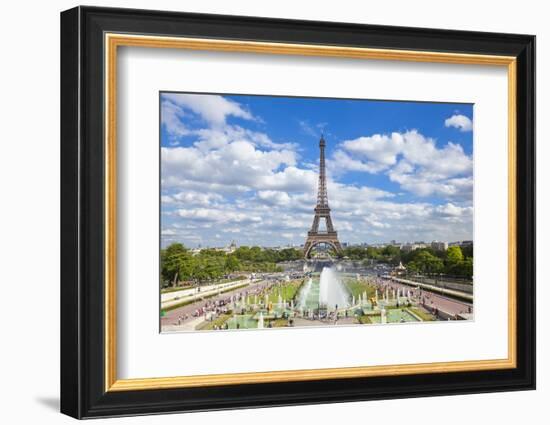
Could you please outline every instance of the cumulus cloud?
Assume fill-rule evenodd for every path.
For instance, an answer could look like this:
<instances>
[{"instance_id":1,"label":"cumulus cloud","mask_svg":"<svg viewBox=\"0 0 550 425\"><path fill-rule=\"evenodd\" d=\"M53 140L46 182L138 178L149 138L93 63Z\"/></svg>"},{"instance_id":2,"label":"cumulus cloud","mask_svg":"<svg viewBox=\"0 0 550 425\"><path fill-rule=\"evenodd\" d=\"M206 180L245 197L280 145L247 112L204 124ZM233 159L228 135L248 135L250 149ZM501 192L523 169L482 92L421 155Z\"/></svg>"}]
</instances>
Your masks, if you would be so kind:
<instances>
[{"instance_id":1,"label":"cumulus cloud","mask_svg":"<svg viewBox=\"0 0 550 425\"><path fill-rule=\"evenodd\" d=\"M193 144L197 147L203 150L215 149L236 141L247 141L257 147L278 150L294 150L298 147L296 143L288 142L277 143L264 133L242 128L239 126L225 125L220 127L200 129L192 132L197 135L198 140Z\"/></svg>"},{"instance_id":2,"label":"cumulus cloud","mask_svg":"<svg viewBox=\"0 0 550 425\"><path fill-rule=\"evenodd\" d=\"M393 133L385 135L378 134L345 141L340 144L341 149L336 151L331 160L331 168L337 172L341 170L360 171L371 173L378 173L383 171L389 176L390 180L400 184L402 189L420 196L438 195L451 199L468 197L471 193L471 176L473 164L471 157L465 153L461 145L449 142L441 148L437 146L435 140L426 137L414 129L403 133Z\"/></svg>"},{"instance_id":3,"label":"cumulus cloud","mask_svg":"<svg viewBox=\"0 0 550 425\"><path fill-rule=\"evenodd\" d=\"M168 103L183 110L189 110L200 116L204 120L210 124L217 126L225 124L227 117L230 116L241 118L247 120L254 120L255 118L251 113L238 103L219 95L209 95L178 93L163 93L162 98L163 104Z\"/></svg>"},{"instance_id":4,"label":"cumulus cloud","mask_svg":"<svg viewBox=\"0 0 550 425\"><path fill-rule=\"evenodd\" d=\"M364 162L360 160L352 158L349 154L342 150L339 149L334 152L331 159L327 160L327 166L331 172L338 174L342 171L357 171L371 173L377 173L387 168L385 164L378 164L372 161Z\"/></svg>"},{"instance_id":5,"label":"cumulus cloud","mask_svg":"<svg viewBox=\"0 0 550 425\"><path fill-rule=\"evenodd\" d=\"M258 199L270 205L277 205L282 206L289 205L291 200L290 196L285 192L281 191L267 190L261 190L257 192Z\"/></svg>"},{"instance_id":6,"label":"cumulus cloud","mask_svg":"<svg viewBox=\"0 0 550 425\"><path fill-rule=\"evenodd\" d=\"M453 127L458 129L463 132L467 132L472 131L473 127L472 120L466 116L459 114L455 114L445 120L445 127Z\"/></svg>"},{"instance_id":7,"label":"cumulus cloud","mask_svg":"<svg viewBox=\"0 0 550 425\"><path fill-rule=\"evenodd\" d=\"M219 209L215 208L198 208L194 209L181 209L176 212L180 217L195 221L204 222L227 223L257 223L262 221L260 216L254 215L250 215L240 211L228 210L224 208Z\"/></svg>"},{"instance_id":8,"label":"cumulus cloud","mask_svg":"<svg viewBox=\"0 0 550 425\"><path fill-rule=\"evenodd\" d=\"M169 135L174 136L183 136L189 134L190 130L184 125L183 120L185 116L185 113L181 107L171 102L167 101L163 101L161 104L161 125L165 128Z\"/></svg>"},{"instance_id":9,"label":"cumulus cloud","mask_svg":"<svg viewBox=\"0 0 550 425\"><path fill-rule=\"evenodd\" d=\"M460 217L467 216L471 215L473 211L473 207L463 207L450 203L434 207L434 211L444 217Z\"/></svg>"},{"instance_id":10,"label":"cumulus cloud","mask_svg":"<svg viewBox=\"0 0 550 425\"><path fill-rule=\"evenodd\" d=\"M169 195L161 195L161 202L165 204L172 205L179 205L208 206L213 205L223 200L222 196L216 193L208 193L192 191L183 191Z\"/></svg>"},{"instance_id":11,"label":"cumulus cloud","mask_svg":"<svg viewBox=\"0 0 550 425\"><path fill-rule=\"evenodd\" d=\"M162 148L161 153L163 186L177 186L188 181L219 184L221 188L228 185L241 186L248 188L255 188L268 177L273 177L276 182L278 175L284 175L284 172L276 172L281 166L293 166L296 162L296 156L293 151L283 150L264 151L256 149L252 143L245 141L238 141L223 146L219 149L204 151L195 147L188 147Z\"/></svg>"},{"instance_id":12,"label":"cumulus cloud","mask_svg":"<svg viewBox=\"0 0 550 425\"><path fill-rule=\"evenodd\" d=\"M377 134L367 137L360 137L356 139L344 141L341 145L344 149L351 153L380 165L386 166L390 166L396 163L398 154L402 152L405 144L404 135L395 132L390 135L383 135Z\"/></svg>"},{"instance_id":13,"label":"cumulus cloud","mask_svg":"<svg viewBox=\"0 0 550 425\"><path fill-rule=\"evenodd\" d=\"M341 147L348 152L355 155L357 159L351 160L362 164L375 172L389 168L397 163L400 156L409 164L422 166L438 174L447 176L471 170L472 160L464 152L461 146L450 142L442 148L438 148L434 140L426 137L414 130L403 133L393 133L389 135L376 134L368 137L361 137L341 143ZM337 163L340 158L341 151L337 151L334 158ZM359 163L355 167L360 168Z\"/></svg>"}]
</instances>

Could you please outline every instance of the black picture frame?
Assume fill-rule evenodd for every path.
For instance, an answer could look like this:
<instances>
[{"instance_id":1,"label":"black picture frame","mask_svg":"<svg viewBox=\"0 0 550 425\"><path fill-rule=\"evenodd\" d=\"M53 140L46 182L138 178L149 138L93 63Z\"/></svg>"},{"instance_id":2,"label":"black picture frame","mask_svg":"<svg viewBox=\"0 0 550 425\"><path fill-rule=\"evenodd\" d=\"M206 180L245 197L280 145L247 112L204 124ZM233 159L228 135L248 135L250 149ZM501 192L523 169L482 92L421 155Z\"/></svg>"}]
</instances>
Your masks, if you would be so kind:
<instances>
[{"instance_id":1,"label":"black picture frame","mask_svg":"<svg viewBox=\"0 0 550 425\"><path fill-rule=\"evenodd\" d=\"M61 12L61 412L77 418L146 414L337 402L535 389L535 37L530 35L489 33L321 22L124 9L78 7ZM105 392L104 291L105 250L104 231L104 117L104 32L131 33L287 43L302 43L322 45L514 56L517 60L517 367L512 369L288 382L111 392Z\"/></svg>"}]
</instances>

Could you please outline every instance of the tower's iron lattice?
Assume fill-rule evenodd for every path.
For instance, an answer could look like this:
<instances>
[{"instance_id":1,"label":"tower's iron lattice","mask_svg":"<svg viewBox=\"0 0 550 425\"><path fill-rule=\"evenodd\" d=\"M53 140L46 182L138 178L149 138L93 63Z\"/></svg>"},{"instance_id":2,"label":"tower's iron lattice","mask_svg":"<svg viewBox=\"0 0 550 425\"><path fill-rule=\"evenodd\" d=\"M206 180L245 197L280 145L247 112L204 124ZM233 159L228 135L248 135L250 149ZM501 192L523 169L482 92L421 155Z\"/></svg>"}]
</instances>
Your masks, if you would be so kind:
<instances>
[{"instance_id":1,"label":"tower's iron lattice","mask_svg":"<svg viewBox=\"0 0 550 425\"><path fill-rule=\"evenodd\" d=\"M304 247L304 254L306 258L310 257L312 249L317 245L322 244L328 244L339 254L343 251L337 236L337 232L334 228L331 217L327 190L325 164L325 150L326 142L322 136L319 143L320 151L320 159L319 176L317 200L317 204L313 211L315 213L312 226L308 234ZM321 218L325 220L326 227L326 231L319 231L319 226Z\"/></svg>"}]
</instances>

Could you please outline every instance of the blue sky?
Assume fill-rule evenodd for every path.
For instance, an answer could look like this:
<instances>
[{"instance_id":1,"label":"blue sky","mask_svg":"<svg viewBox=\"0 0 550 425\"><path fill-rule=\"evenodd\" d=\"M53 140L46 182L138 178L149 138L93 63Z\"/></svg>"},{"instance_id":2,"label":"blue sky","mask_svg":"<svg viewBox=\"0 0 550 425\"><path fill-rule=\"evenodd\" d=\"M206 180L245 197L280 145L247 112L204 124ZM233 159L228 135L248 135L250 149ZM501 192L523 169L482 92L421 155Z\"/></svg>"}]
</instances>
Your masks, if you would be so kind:
<instances>
[{"instance_id":1,"label":"blue sky","mask_svg":"<svg viewBox=\"0 0 550 425\"><path fill-rule=\"evenodd\" d=\"M302 244L311 225L316 194L320 135L324 134L327 144L326 149L329 199L334 224L342 242L357 243L376 243L397 240L402 242L442 240L447 241L472 239L473 191L473 105L464 104L286 97L174 93L160 94L161 120L161 237L163 246L176 241L191 247L224 246L234 240L240 245L280 246Z\"/></svg>"}]
</instances>

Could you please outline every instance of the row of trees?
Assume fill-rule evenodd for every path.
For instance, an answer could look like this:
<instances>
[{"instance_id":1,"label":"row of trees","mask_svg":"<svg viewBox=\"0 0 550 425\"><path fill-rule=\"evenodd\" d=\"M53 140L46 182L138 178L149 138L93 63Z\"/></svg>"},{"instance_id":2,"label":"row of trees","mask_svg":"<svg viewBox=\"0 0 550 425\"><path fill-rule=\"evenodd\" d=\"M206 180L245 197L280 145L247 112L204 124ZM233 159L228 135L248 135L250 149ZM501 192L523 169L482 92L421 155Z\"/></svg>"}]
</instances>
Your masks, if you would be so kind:
<instances>
[{"instance_id":1,"label":"row of trees","mask_svg":"<svg viewBox=\"0 0 550 425\"><path fill-rule=\"evenodd\" d=\"M257 263L268 262L276 263L281 262L298 260L303 258L303 251L292 248L286 248L281 250L263 249L257 246L250 247L246 246L241 246L234 251L231 255L235 256L239 260L244 262L248 261Z\"/></svg>"},{"instance_id":2,"label":"row of trees","mask_svg":"<svg viewBox=\"0 0 550 425\"><path fill-rule=\"evenodd\" d=\"M343 256L347 257L353 260L361 260L370 259L388 262L390 262L395 259L397 259L397 263L398 265L401 252L400 248L390 245L383 247L366 247L356 246L348 247L344 249Z\"/></svg>"},{"instance_id":3,"label":"row of trees","mask_svg":"<svg viewBox=\"0 0 550 425\"><path fill-rule=\"evenodd\" d=\"M375 260L395 265L401 262L406 266L409 271L417 273L430 274L443 274L471 278L473 274L473 248L470 246L462 247L456 246L450 247L446 250L434 250L431 248L423 248L408 252L403 251L399 247L389 245L384 247L349 247L344 250L344 255L354 260Z\"/></svg>"},{"instance_id":4,"label":"row of trees","mask_svg":"<svg viewBox=\"0 0 550 425\"><path fill-rule=\"evenodd\" d=\"M444 251L444 255L435 255L426 249L417 250L410 253L409 260L406 264L408 270L414 272L425 274L438 274L443 273L447 275L458 276L471 279L473 274L473 257L469 256L465 257L461 247L453 246Z\"/></svg>"},{"instance_id":5,"label":"row of trees","mask_svg":"<svg viewBox=\"0 0 550 425\"><path fill-rule=\"evenodd\" d=\"M211 249L204 249L195 255L180 243L174 243L161 250L161 273L162 281L173 286L182 281L192 281L198 283L221 278L231 273L242 271L255 272L269 272L282 271L281 267L277 266L277 262L297 260L303 257L302 251L291 248L278 251L256 247L240 247L231 254L227 254L222 251Z\"/></svg>"}]
</instances>

